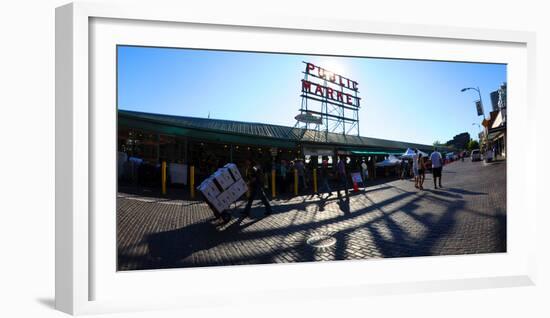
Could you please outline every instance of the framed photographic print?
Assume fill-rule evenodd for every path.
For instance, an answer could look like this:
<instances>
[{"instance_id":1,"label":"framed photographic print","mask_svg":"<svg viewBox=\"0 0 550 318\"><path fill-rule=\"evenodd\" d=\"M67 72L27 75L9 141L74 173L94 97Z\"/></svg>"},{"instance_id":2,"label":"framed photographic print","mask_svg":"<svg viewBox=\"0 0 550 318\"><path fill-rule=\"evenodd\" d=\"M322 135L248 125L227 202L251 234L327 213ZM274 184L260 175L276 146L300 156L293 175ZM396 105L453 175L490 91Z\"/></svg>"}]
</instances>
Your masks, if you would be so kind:
<instances>
[{"instance_id":1,"label":"framed photographic print","mask_svg":"<svg viewBox=\"0 0 550 318\"><path fill-rule=\"evenodd\" d=\"M158 308L229 304L245 295L252 301L331 298L341 289L365 296L412 291L431 291L533 285L534 194L524 190L534 176L524 173L522 154L533 146L534 127L528 125L533 115L534 35L530 33L333 20L302 20L278 16L210 15L174 8L118 7L106 5L72 4L57 9L56 24L56 308L74 314Z\"/></svg>"}]
</instances>

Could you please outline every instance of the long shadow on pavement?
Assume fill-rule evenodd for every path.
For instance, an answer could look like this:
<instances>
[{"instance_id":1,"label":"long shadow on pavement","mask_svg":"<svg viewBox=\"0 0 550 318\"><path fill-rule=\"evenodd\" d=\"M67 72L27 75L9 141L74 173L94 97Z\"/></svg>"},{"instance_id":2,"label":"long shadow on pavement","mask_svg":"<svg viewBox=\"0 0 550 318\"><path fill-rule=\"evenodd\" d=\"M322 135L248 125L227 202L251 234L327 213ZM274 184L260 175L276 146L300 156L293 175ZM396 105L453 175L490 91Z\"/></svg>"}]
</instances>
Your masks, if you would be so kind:
<instances>
[{"instance_id":1,"label":"long shadow on pavement","mask_svg":"<svg viewBox=\"0 0 550 318\"><path fill-rule=\"evenodd\" d=\"M222 244L235 243L241 241L257 240L284 235L291 233L313 230L327 225L353 219L375 210L378 205L370 207L366 207L359 212L345 213L334 218L298 224L292 224L283 229L275 228L242 232L238 226L229 226L221 231L210 222L203 222L191 224L179 229L151 234L144 238L142 242L147 244L149 250L148 255L140 256L133 256L124 250L118 250L119 269L122 265L130 263L141 263L140 268L165 268L199 266L209 266L229 263L233 264L239 260L216 260L210 263L207 257L194 259L196 253L206 251ZM297 209L304 209L304 205L300 202L273 207L273 214L283 213ZM247 260L259 263L269 262L271 255L267 254L256 253ZM378 204L390 204L398 201L414 193L402 193L383 201ZM263 206L257 206L251 209L251 216L263 215Z\"/></svg>"},{"instance_id":2,"label":"long shadow on pavement","mask_svg":"<svg viewBox=\"0 0 550 318\"><path fill-rule=\"evenodd\" d=\"M446 190L451 192L460 194L465 195L488 195L488 193L482 192L471 191L463 189L457 188L448 188L444 190Z\"/></svg>"},{"instance_id":3,"label":"long shadow on pavement","mask_svg":"<svg viewBox=\"0 0 550 318\"><path fill-rule=\"evenodd\" d=\"M286 252L298 253L303 261L314 260L314 251L303 244L291 247L282 246L272 250L255 250L248 253L211 253L208 251L223 244L229 249L244 247L243 242L282 237L292 233L313 231L324 226L354 219L371 212L381 212L382 216L349 227L334 234L337 239L334 255L335 259L345 259L347 247L348 235L359 228L365 228L370 232L377 248L384 257L419 256L432 255L433 246L455 226L455 212L463 208L465 202L460 194L485 195L481 193L452 188L447 191L429 191L442 197L420 194L416 192L403 192L379 202L371 201L371 205L356 211L350 211L349 200L339 200L338 205L344 213L333 218L313 221L308 223L291 224L283 228L242 231L250 226L262 220L263 206L255 206L250 213L256 218L245 223L242 219L235 221L222 230L209 222L202 222L189 225L179 229L152 234L145 238L149 252L145 257L134 257L119 250L119 262L139 263L141 268L164 268L240 264L261 264L274 262L274 255ZM411 237L391 216L394 212L403 212L422 224L429 230L421 239ZM432 200L438 201L447 208L436 221L432 214L426 213L421 214L417 213L419 206L418 202L425 196ZM318 211L324 210L327 200L322 199L312 202L300 202L281 205L272 207L274 214L285 213L296 209L305 210L305 205L315 204L319 207ZM496 215L501 228L499 235L504 238L504 250L505 248L506 222L506 213ZM418 195L419 197L391 210L384 208L413 195ZM383 235L382 228L388 229L390 235ZM443 198L457 199L447 200ZM369 199L367 194L362 193Z\"/></svg>"}]
</instances>

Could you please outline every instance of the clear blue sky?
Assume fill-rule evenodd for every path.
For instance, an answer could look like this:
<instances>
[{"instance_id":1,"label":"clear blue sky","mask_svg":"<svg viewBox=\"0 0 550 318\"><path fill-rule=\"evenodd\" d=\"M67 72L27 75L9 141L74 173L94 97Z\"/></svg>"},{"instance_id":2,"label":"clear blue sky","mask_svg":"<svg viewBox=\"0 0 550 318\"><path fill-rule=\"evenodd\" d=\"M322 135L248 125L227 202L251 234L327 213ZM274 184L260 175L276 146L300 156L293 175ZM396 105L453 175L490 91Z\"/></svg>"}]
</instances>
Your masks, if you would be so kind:
<instances>
[{"instance_id":1,"label":"clear blue sky","mask_svg":"<svg viewBox=\"0 0 550 318\"><path fill-rule=\"evenodd\" d=\"M471 90L461 93L463 87L480 87L486 116L491 109L490 92L497 90L502 82L506 82L506 64L490 64L427 61L279 54L118 46L118 109L206 118L210 114L210 118L268 123L293 126L301 103L301 81L305 67L302 61L307 61L336 72L358 82L361 100L360 119L360 131L362 136L428 144L432 144L436 139L444 143L456 134L467 131L476 140L479 128L476 123L480 123L482 118L477 116L474 101L478 99L477 91Z\"/></svg>"}]
</instances>

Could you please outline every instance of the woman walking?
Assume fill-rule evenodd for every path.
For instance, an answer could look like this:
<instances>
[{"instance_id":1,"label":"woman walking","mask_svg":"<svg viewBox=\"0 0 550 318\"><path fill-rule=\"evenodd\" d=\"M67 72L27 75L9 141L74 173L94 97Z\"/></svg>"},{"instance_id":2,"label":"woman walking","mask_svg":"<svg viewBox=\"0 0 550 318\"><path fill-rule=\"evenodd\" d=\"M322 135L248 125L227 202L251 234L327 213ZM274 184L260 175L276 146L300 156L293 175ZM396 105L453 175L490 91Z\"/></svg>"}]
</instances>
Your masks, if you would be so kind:
<instances>
[{"instance_id":1,"label":"woman walking","mask_svg":"<svg viewBox=\"0 0 550 318\"><path fill-rule=\"evenodd\" d=\"M420 151L418 154L418 188L421 190L423 190L423 185L425 178L425 173L426 167L425 162L425 158Z\"/></svg>"}]
</instances>

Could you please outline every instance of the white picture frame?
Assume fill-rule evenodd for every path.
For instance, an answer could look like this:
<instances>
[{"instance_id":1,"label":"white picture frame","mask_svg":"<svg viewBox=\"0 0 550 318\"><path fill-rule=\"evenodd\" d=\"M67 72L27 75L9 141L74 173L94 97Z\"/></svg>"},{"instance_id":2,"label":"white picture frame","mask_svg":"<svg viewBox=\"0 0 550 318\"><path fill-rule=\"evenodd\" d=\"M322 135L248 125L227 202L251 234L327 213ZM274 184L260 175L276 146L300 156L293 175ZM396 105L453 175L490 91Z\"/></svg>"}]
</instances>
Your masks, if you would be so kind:
<instances>
[{"instance_id":1,"label":"white picture frame","mask_svg":"<svg viewBox=\"0 0 550 318\"><path fill-rule=\"evenodd\" d=\"M516 155L535 147L534 101L535 35L529 32L474 29L347 20L301 19L286 16L226 15L189 10L183 5L166 6L152 10L145 5L121 6L114 4L73 3L56 9L56 296L56 309L72 314L83 314L163 308L179 308L231 304L246 295L249 301L290 301L342 297L350 292L357 296L377 295L421 291L439 291L531 285L535 283L535 194L523 190L526 184L535 184L535 176L518 174L522 158ZM181 270L148 271L137 273L116 273L115 268L108 274L101 264L112 262L113 256L105 249L112 244L114 215L103 217L91 213L100 205L106 204L96 190L99 184L108 191L113 188L102 183L115 168L102 165L101 160L115 160L115 151L109 159L102 157L114 149L102 145L116 124L109 115L112 106L90 107L99 100L111 100L109 96L98 94L95 79L113 85L112 53L95 49L104 45L112 45L126 35L135 44L141 41L156 41L158 46L179 46L176 31L180 26L195 28L199 37L202 28L215 35L224 29L240 32L252 32L257 35L308 34L320 38L362 39L414 46L417 41L441 45L440 60L447 56L454 60L445 45L463 50L463 60L506 62L510 65L509 104L525 105L509 110L509 135L508 176L514 183L508 182L508 252L502 255L476 255L320 263L233 267ZM136 301L131 291L136 285L153 290L161 284L183 279L187 288L167 288L165 292L148 294ZM239 286L213 290L204 277L235 283L228 273L235 273L246 279ZM246 48L277 51L277 42L259 41ZM408 53L410 58L434 58L419 46ZM508 48L503 56L487 56L501 47ZM99 227L106 232L105 238L92 237ZM103 133L97 130L98 120L107 127ZM215 47L205 36L202 46ZM408 268L414 277L398 275ZM99 167L107 171L104 176L96 176ZM281 275L290 275L291 281L280 280ZM365 268L376 275L364 274ZM345 274L329 275L336 270ZM140 34L131 30L139 26ZM235 49L245 45L237 42ZM325 54L331 47L323 47ZM315 277L325 277L321 282ZM352 275L362 273L361 278ZM148 32L153 27L156 33Z\"/></svg>"}]
</instances>

